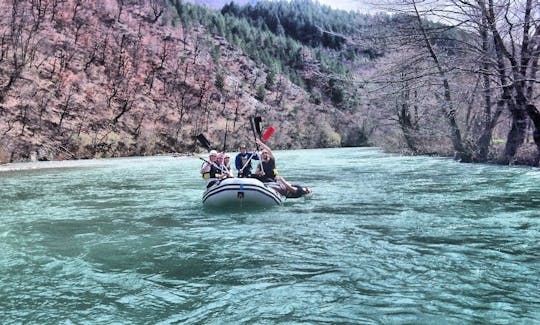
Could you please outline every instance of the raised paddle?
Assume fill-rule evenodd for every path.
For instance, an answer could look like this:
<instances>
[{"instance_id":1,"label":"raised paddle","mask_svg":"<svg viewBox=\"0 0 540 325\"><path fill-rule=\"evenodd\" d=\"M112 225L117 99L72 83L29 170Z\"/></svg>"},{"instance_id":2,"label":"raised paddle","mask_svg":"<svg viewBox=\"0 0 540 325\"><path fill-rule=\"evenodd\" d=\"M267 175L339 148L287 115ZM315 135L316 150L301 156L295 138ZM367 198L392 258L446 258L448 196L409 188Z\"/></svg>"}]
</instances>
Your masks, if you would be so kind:
<instances>
[{"instance_id":1,"label":"raised paddle","mask_svg":"<svg viewBox=\"0 0 540 325\"><path fill-rule=\"evenodd\" d=\"M261 118L259 117L252 117L254 116L250 117L250 123L254 138L255 141L257 139L256 128L257 128L256 123L256 118L260 123ZM257 150L258 152L259 148L258 143L257 145L256 143Z\"/></svg>"},{"instance_id":2,"label":"raised paddle","mask_svg":"<svg viewBox=\"0 0 540 325\"><path fill-rule=\"evenodd\" d=\"M272 126L269 126L268 128L261 137L261 141L264 142L265 142L274 134L275 130L276 129Z\"/></svg>"},{"instance_id":3,"label":"raised paddle","mask_svg":"<svg viewBox=\"0 0 540 325\"><path fill-rule=\"evenodd\" d=\"M209 151L212 150L212 147L210 143L206 137L201 133L202 134L197 135L196 137L200 144L209 150Z\"/></svg>"},{"instance_id":4,"label":"raised paddle","mask_svg":"<svg viewBox=\"0 0 540 325\"><path fill-rule=\"evenodd\" d=\"M260 116L256 116L255 118L254 116L254 123L255 129L259 137L261 137L261 130L262 118Z\"/></svg>"}]
</instances>

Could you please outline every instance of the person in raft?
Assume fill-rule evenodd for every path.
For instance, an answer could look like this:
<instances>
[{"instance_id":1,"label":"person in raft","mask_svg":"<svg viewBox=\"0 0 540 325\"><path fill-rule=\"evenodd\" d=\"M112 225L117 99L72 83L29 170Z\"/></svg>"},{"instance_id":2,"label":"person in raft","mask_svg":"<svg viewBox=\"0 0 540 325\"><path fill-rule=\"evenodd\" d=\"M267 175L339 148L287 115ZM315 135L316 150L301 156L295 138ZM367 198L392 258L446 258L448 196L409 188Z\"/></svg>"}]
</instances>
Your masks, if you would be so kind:
<instances>
[{"instance_id":1,"label":"person in raft","mask_svg":"<svg viewBox=\"0 0 540 325\"><path fill-rule=\"evenodd\" d=\"M239 149L240 152L236 155L235 160L235 167L238 172L238 177L251 177L252 167L251 160L259 160L259 155L255 152L248 152L246 145L242 144Z\"/></svg>"},{"instance_id":2,"label":"person in raft","mask_svg":"<svg viewBox=\"0 0 540 325\"><path fill-rule=\"evenodd\" d=\"M230 161L230 156L221 152L222 153L218 153L216 162L220 170L221 170L222 176L221 178L232 177L234 177L231 170Z\"/></svg>"},{"instance_id":3,"label":"person in raft","mask_svg":"<svg viewBox=\"0 0 540 325\"><path fill-rule=\"evenodd\" d=\"M206 186L209 187L214 184L217 180L221 178L222 171L217 163L217 158L218 154L216 150L211 150L209 154L209 160L203 162L200 172L202 176L206 181Z\"/></svg>"},{"instance_id":4,"label":"person in raft","mask_svg":"<svg viewBox=\"0 0 540 325\"><path fill-rule=\"evenodd\" d=\"M275 158L270 148L259 139L256 139L256 141L262 149L261 153L260 162L257 167L254 177L258 179L263 182L275 182L277 177L278 173L276 166Z\"/></svg>"},{"instance_id":5,"label":"person in raft","mask_svg":"<svg viewBox=\"0 0 540 325\"><path fill-rule=\"evenodd\" d=\"M297 184L291 184L281 176L278 176L278 172L276 168L275 157L271 150L268 146L258 139L257 142L262 149L261 157L261 161L257 167L255 177L263 182L277 182L276 186L270 186L281 194L288 198L298 198L311 195L312 191L311 188L302 186Z\"/></svg>"},{"instance_id":6,"label":"person in raft","mask_svg":"<svg viewBox=\"0 0 540 325\"><path fill-rule=\"evenodd\" d=\"M306 196L310 196L312 194L312 190L310 187L306 187L296 184L292 184L287 181L281 176L276 176L276 180L281 185L277 188L275 188L279 193L287 198L298 198Z\"/></svg>"}]
</instances>

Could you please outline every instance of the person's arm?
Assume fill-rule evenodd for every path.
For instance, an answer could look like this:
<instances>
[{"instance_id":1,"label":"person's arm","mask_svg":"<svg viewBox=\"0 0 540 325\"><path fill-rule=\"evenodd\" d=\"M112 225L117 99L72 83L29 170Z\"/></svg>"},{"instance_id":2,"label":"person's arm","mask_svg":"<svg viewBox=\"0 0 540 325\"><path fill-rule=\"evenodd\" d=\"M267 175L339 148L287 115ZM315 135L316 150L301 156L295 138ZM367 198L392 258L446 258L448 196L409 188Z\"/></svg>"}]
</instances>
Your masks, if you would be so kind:
<instances>
[{"instance_id":1,"label":"person's arm","mask_svg":"<svg viewBox=\"0 0 540 325\"><path fill-rule=\"evenodd\" d=\"M252 160L260 160L259 152L258 152L255 150L253 150L252 153L253 155Z\"/></svg>"},{"instance_id":2,"label":"person's arm","mask_svg":"<svg viewBox=\"0 0 540 325\"><path fill-rule=\"evenodd\" d=\"M256 139L256 141L262 149L268 151L269 157L273 159L275 159L273 154L269 146L268 146L259 139Z\"/></svg>"},{"instance_id":3,"label":"person's arm","mask_svg":"<svg viewBox=\"0 0 540 325\"><path fill-rule=\"evenodd\" d=\"M277 176L275 177L277 181L284 185L284 186L288 191L292 191L292 192L296 191L296 189L292 184L287 181L281 176Z\"/></svg>"},{"instance_id":4,"label":"person's arm","mask_svg":"<svg viewBox=\"0 0 540 325\"><path fill-rule=\"evenodd\" d=\"M235 167L237 171L240 171L242 167L242 163L241 154L237 154L236 158L235 159Z\"/></svg>"},{"instance_id":5,"label":"person's arm","mask_svg":"<svg viewBox=\"0 0 540 325\"><path fill-rule=\"evenodd\" d=\"M200 173L202 174L210 172L211 165L209 163L205 162L204 162L201 168Z\"/></svg>"}]
</instances>

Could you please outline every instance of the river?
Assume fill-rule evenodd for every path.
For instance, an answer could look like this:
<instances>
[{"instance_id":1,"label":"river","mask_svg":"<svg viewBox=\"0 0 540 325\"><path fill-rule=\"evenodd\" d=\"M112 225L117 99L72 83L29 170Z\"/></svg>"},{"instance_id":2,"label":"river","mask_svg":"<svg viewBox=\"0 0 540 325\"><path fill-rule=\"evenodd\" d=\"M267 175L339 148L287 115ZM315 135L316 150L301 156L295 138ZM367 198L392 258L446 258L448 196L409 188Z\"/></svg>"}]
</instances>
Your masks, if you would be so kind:
<instances>
[{"instance_id":1,"label":"river","mask_svg":"<svg viewBox=\"0 0 540 325\"><path fill-rule=\"evenodd\" d=\"M315 194L309 199L288 200L282 206L264 210L232 211L209 211L202 208L203 181L197 171L202 162L195 157L172 157L168 156L4 165L0 171L0 312L3 324L23 323L28 324L283 324L453 324L476 323L503 324L540 324L540 170L535 168L464 164L448 159L391 155L374 148L349 148L285 151L275 152L279 172L292 182L311 186Z\"/></svg>"}]
</instances>

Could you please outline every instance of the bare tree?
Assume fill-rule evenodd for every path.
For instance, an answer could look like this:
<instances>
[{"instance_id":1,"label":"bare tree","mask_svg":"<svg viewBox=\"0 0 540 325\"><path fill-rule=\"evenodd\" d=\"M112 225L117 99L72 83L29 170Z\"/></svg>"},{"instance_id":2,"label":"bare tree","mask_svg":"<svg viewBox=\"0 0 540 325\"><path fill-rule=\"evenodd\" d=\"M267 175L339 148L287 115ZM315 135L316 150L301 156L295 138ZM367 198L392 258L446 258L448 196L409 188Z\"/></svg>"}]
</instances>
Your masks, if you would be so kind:
<instances>
[{"instance_id":1,"label":"bare tree","mask_svg":"<svg viewBox=\"0 0 540 325\"><path fill-rule=\"evenodd\" d=\"M538 67L540 40L540 6L537 0L528 0L519 2L508 0L480 0L468 1L464 0L438 1L407 0L398 2L394 1L394 7L408 24L404 35L407 42L400 43L400 52L413 44L426 51L434 69L434 73L424 69L422 78L430 76L434 82L440 82L441 88L442 111L448 123L453 147L460 158L466 161L484 161L488 159L492 136L500 121L503 111L507 109L511 117L511 124L507 137L503 160L510 163L524 140L529 118L533 125L540 125L540 121L534 122L540 115L535 105L534 94L538 80L536 76ZM454 52L454 63L446 59L445 47ZM411 29L411 22L405 18L413 16L416 21L416 29ZM471 100L465 101L465 94L469 94ZM534 134L540 134L535 126ZM459 47L447 47L452 44ZM464 108L460 114L460 105ZM437 42L445 44L437 46ZM540 150L540 142L536 143ZM453 35L446 32L454 31Z\"/></svg>"},{"instance_id":2,"label":"bare tree","mask_svg":"<svg viewBox=\"0 0 540 325\"><path fill-rule=\"evenodd\" d=\"M438 55L435 50L424 26L424 22L419 11L415 0L411 2L414 9L415 16L417 20L419 29L426 49L429 53L429 55L433 61L439 77L441 79L443 87L444 99L443 105L440 106L447 119L450 129L450 136L458 159L467 162L471 161L472 158L469 152L466 151L462 141L460 128L456 120L456 109L454 106L452 96L453 96L453 92L451 88L446 68L440 60Z\"/></svg>"},{"instance_id":3,"label":"bare tree","mask_svg":"<svg viewBox=\"0 0 540 325\"><path fill-rule=\"evenodd\" d=\"M121 16L124 8L125 2L128 0L117 0L118 9L117 18L116 20L119 22L120 22Z\"/></svg>"},{"instance_id":4,"label":"bare tree","mask_svg":"<svg viewBox=\"0 0 540 325\"><path fill-rule=\"evenodd\" d=\"M149 22L153 23L157 22L157 21L162 15L165 9L166 4L164 0L150 0L150 6L152 10L152 15Z\"/></svg>"},{"instance_id":5,"label":"bare tree","mask_svg":"<svg viewBox=\"0 0 540 325\"><path fill-rule=\"evenodd\" d=\"M73 89L70 87L65 95L64 101L61 105L61 110L58 124L57 125L57 130L60 132L62 129L62 125L65 119L66 119L70 116L70 112L72 108L73 104Z\"/></svg>"},{"instance_id":6,"label":"bare tree","mask_svg":"<svg viewBox=\"0 0 540 325\"><path fill-rule=\"evenodd\" d=\"M5 97L15 83L20 77L25 67L34 60L35 44L35 40L40 30L36 27L41 23L42 15L32 18L29 14L24 1L18 0L12 0L11 5L11 14L9 18L7 33L2 36L2 56L0 62L7 65L4 69L7 79L5 82L1 78L0 91L0 104L4 101Z\"/></svg>"}]
</instances>

